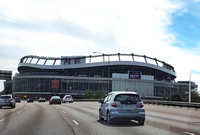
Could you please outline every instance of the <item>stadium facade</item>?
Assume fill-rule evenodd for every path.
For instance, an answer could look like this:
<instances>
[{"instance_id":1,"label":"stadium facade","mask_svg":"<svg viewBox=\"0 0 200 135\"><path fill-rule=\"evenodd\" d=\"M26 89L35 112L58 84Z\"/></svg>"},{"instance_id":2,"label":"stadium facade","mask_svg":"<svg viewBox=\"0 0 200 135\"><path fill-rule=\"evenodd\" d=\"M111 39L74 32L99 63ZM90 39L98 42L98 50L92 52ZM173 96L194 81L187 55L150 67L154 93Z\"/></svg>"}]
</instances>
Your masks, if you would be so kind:
<instances>
[{"instance_id":1,"label":"stadium facade","mask_svg":"<svg viewBox=\"0 0 200 135\"><path fill-rule=\"evenodd\" d=\"M188 86L189 83L181 82L175 82L176 74L174 67L168 64L163 61L143 55L129 54L122 54L118 53L116 54L107 54L84 56L73 56L51 57L47 57L35 56L31 55L22 57L18 65L18 69L19 73L14 76L12 82L12 90L14 95L22 97L26 96L31 97L36 97L43 96L48 98L52 95L60 95L71 94L75 98L82 98L86 91L90 91L95 92L99 90L105 90L106 92L124 90L135 91L144 97L162 97L164 98L169 97L170 93L179 92L183 98L187 96L189 87ZM192 89L197 89L197 85L194 83L192 83Z\"/></svg>"}]
</instances>

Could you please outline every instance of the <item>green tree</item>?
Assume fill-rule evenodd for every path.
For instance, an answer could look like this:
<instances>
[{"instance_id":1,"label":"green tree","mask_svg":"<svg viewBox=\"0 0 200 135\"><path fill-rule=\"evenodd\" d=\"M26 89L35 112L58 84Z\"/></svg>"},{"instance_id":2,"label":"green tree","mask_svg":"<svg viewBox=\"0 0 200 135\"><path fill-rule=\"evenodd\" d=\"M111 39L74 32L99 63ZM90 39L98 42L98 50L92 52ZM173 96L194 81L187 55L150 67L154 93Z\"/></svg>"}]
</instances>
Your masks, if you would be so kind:
<instances>
[{"instance_id":1,"label":"green tree","mask_svg":"<svg viewBox=\"0 0 200 135\"><path fill-rule=\"evenodd\" d=\"M182 101L182 96L179 94L181 93L175 92L171 94L171 100L174 101Z\"/></svg>"},{"instance_id":2,"label":"green tree","mask_svg":"<svg viewBox=\"0 0 200 135\"><path fill-rule=\"evenodd\" d=\"M5 93L4 89L3 91L0 92L0 95L6 94Z\"/></svg>"},{"instance_id":3,"label":"green tree","mask_svg":"<svg viewBox=\"0 0 200 135\"><path fill-rule=\"evenodd\" d=\"M200 97L199 93L195 91L191 91L191 102L196 102L200 103ZM183 101L185 102L188 102L189 100L189 98L187 97L186 98L185 97Z\"/></svg>"},{"instance_id":4,"label":"green tree","mask_svg":"<svg viewBox=\"0 0 200 135\"><path fill-rule=\"evenodd\" d=\"M104 98L106 93L105 92L104 90L98 90L96 93L95 97L93 98L98 99L103 99Z\"/></svg>"},{"instance_id":5,"label":"green tree","mask_svg":"<svg viewBox=\"0 0 200 135\"><path fill-rule=\"evenodd\" d=\"M94 95L92 91L86 91L84 97L86 99L93 99L94 97Z\"/></svg>"},{"instance_id":6,"label":"green tree","mask_svg":"<svg viewBox=\"0 0 200 135\"><path fill-rule=\"evenodd\" d=\"M194 91L192 91L191 94L191 102L199 102L200 104L200 96L198 92Z\"/></svg>"}]
</instances>

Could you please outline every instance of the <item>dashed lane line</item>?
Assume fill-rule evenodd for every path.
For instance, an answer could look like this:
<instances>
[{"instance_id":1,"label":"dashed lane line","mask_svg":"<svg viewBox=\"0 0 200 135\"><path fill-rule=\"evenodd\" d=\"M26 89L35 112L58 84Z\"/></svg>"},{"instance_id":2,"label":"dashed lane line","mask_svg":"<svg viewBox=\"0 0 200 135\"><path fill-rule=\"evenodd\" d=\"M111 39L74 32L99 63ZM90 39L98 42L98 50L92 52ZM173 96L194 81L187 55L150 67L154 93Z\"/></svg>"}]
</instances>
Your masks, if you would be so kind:
<instances>
[{"instance_id":1,"label":"dashed lane line","mask_svg":"<svg viewBox=\"0 0 200 135\"><path fill-rule=\"evenodd\" d=\"M183 132L186 134L191 135L195 135L195 134L188 132Z\"/></svg>"},{"instance_id":2,"label":"dashed lane line","mask_svg":"<svg viewBox=\"0 0 200 135\"><path fill-rule=\"evenodd\" d=\"M21 113L21 111L16 112L19 113Z\"/></svg>"},{"instance_id":3,"label":"dashed lane line","mask_svg":"<svg viewBox=\"0 0 200 135\"><path fill-rule=\"evenodd\" d=\"M74 120L72 121L77 125L79 125L79 123Z\"/></svg>"},{"instance_id":4,"label":"dashed lane line","mask_svg":"<svg viewBox=\"0 0 200 135\"><path fill-rule=\"evenodd\" d=\"M1 119L0 122L2 122L6 119Z\"/></svg>"}]
</instances>

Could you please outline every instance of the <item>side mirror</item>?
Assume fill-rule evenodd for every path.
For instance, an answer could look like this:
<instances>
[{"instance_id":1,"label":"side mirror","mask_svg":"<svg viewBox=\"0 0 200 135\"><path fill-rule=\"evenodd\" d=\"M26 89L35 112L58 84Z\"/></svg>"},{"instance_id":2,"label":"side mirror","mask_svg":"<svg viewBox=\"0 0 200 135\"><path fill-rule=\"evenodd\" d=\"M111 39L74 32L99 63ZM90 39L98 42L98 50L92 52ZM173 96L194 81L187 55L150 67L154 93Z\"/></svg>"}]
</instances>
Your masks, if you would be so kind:
<instances>
[{"instance_id":1,"label":"side mirror","mask_svg":"<svg viewBox=\"0 0 200 135\"><path fill-rule=\"evenodd\" d=\"M98 100L100 101L98 102L102 104L103 102L103 100Z\"/></svg>"}]
</instances>

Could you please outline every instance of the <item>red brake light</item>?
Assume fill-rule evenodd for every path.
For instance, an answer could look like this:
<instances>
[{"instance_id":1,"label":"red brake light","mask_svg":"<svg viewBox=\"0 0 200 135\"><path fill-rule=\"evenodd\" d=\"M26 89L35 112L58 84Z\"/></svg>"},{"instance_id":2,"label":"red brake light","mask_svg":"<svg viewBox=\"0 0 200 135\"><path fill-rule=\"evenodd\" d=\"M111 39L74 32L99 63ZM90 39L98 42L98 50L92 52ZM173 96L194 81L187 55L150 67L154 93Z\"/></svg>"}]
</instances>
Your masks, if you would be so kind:
<instances>
[{"instance_id":1,"label":"red brake light","mask_svg":"<svg viewBox=\"0 0 200 135\"><path fill-rule=\"evenodd\" d=\"M144 107L143 103L141 106L140 104L140 108L143 108Z\"/></svg>"},{"instance_id":2,"label":"red brake light","mask_svg":"<svg viewBox=\"0 0 200 135\"><path fill-rule=\"evenodd\" d=\"M11 98L11 101L13 101L13 98Z\"/></svg>"},{"instance_id":3,"label":"red brake light","mask_svg":"<svg viewBox=\"0 0 200 135\"><path fill-rule=\"evenodd\" d=\"M117 105L115 103L111 103L111 106L117 108Z\"/></svg>"}]
</instances>

